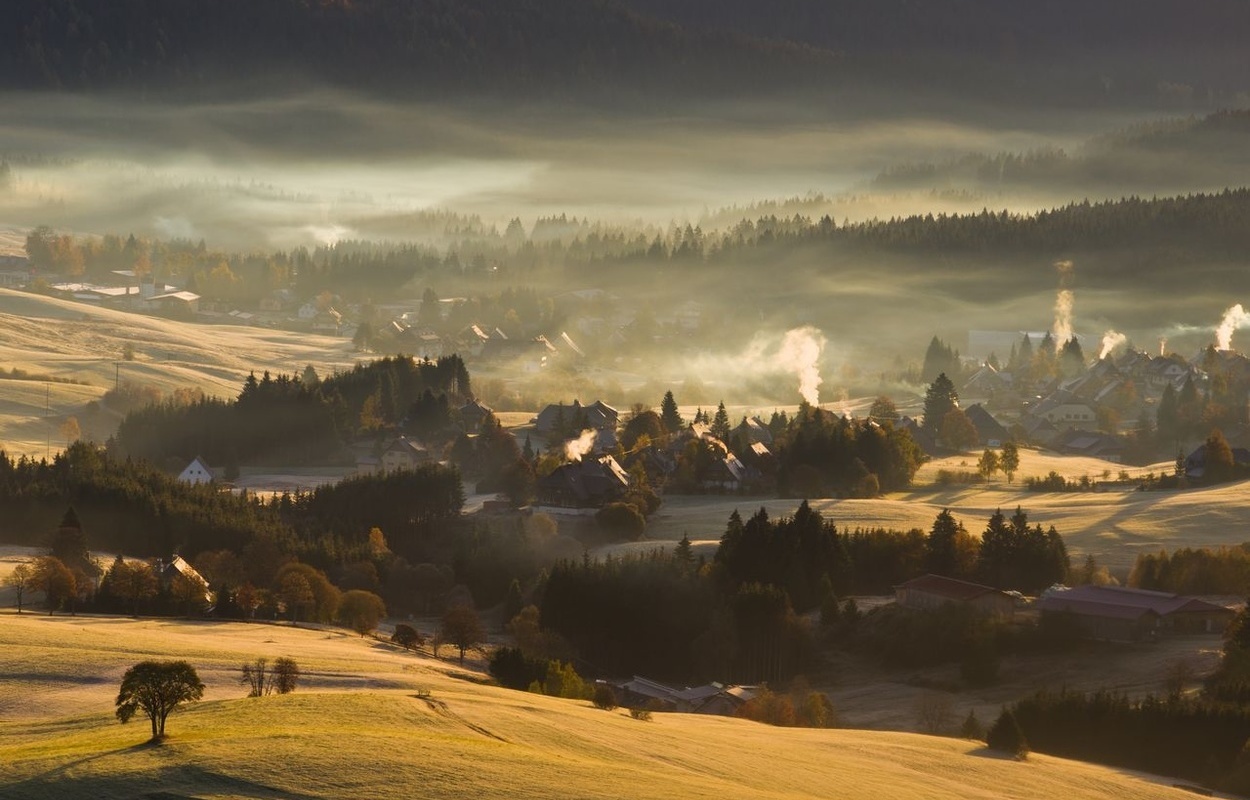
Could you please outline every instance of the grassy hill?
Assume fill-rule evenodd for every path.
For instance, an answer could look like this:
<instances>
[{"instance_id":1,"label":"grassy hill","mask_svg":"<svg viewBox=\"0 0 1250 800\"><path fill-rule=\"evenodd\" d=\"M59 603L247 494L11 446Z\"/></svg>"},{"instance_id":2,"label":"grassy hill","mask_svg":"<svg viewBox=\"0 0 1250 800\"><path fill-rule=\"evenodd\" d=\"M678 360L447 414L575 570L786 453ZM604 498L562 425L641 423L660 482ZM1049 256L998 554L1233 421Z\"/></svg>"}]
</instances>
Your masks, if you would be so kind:
<instances>
[{"instance_id":1,"label":"grassy hill","mask_svg":"<svg viewBox=\"0 0 1250 800\"><path fill-rule=\"evenodd\" d=\"M0 791L7 798L361 798L365 797L808 798L1099 798L1103 797L1178 798L1188 795L1139 775L1038 755L1022 763L999 758L970 742L897 733L779 729L736 719L660 714L649 724L581 702L548 698L481 685L477 674L346 634L263 625L161 622L6 614L0 627ZM208 685L205 701L169 719L170 740L160 746L147 746L144 724L119 725L109 712L122 671L137 660L155 657L189 659ZM246 700L235 676L244 658L294 656L307 674L306 686L293 695Z\"/></svg>"},{"instance_id":2,"label":"grassy hill","mask_svg":"<svg viewBox=\"0 0 1250 800\"><path fill-rule=\"evenodd\" d=\"M321 373L352 366L354 359L349 339L231 325L200 325L129 313L0 288L0 368L77 381L73 384L0 379L0 447L11 453L42 457L49 445L54 451L65 445L58 428L68 416L77 416L84 434L101 441L111 435L120 416L103 405L95 418L84 414L87 402L98 401L117 379L154 387L167 395L180 388L191 388L222 397L235 397L249 371L297 372L310 362ZM135 349L135 361L120 360L127 343Z\"/></svg>"}]
</instances>

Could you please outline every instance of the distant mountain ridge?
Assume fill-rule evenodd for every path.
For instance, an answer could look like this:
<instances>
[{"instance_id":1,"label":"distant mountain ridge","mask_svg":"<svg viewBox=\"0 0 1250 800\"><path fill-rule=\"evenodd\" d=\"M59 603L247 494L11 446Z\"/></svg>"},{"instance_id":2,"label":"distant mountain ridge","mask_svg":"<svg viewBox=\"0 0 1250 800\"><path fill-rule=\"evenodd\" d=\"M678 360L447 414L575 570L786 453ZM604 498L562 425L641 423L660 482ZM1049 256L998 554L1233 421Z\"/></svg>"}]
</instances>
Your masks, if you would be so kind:
<instances>
[{"instance_id":1,"label":"distant mountain ridge","mask_svg":"<svg viewBox=\"0 0 1250 800\"><path fill-rule=\"evenodd\" d=\"M427 97L464 92L556 94L599 89L657 93L776 86L810 71L828 73L838 59L814 48L723 33L689 33L677 24L650 19L612 0L217 0L189 3L172 0L118 0L103 4L86 0L8 0L0 6L0 88L65 90L198 88L224 83L260 86L325 83L388 94Z\"/></svg>"},{"instance_id":2,"label":"distant mountain ridge","mask_svg":"<svg viewBox=\"0 0 1250 800\"><path fill-rule=\"evenodd\" d=\"M175 0L8 0L0 5L0 89L93 91L102 89L199 91L284 88L323 83L394 96L429 98L452 96L626 98L645 103L675 98L725 98L853 87L870 97L877 86L999 102L1045 101L1084 106L1144 101L1185 107L1250 93L1250 5L1239 0L1071 0L1029 3L986 0L584 0L218 0L192 3Z\"/></svg>"}]
</instances>

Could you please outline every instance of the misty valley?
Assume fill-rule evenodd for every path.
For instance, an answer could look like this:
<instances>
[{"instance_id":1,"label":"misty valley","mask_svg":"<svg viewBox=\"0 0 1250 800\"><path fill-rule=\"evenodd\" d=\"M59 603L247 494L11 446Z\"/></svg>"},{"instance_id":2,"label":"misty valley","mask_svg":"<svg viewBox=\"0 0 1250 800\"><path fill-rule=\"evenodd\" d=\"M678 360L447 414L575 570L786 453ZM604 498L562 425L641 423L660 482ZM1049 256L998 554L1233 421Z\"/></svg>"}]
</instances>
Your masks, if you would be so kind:
<instances>
[{"instance_id":1,"label":"misty valley","mask_svg":"<svg viewBox=\"0 0 1250 800\"><path fill-rule=\"evenodd\" d=\"M1237 796L1250 792L1250 345L1250 9L1233 0L1045 3L763 0L222 0L190 6L165 0L13 0L0 9L0 796L17 798L681 797Z\"/></svg>"}]
</instances>

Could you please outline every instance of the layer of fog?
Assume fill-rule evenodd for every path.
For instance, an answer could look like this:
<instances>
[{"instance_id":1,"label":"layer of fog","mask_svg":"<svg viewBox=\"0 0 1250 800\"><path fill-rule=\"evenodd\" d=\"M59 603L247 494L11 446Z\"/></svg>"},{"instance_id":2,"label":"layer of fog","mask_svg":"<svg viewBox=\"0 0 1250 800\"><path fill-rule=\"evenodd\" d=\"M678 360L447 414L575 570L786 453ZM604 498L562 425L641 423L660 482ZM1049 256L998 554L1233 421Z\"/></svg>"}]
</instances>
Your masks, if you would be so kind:
<instances>
[{"instance_id":1,"label":"layer of fog","mask_svg":"<svg viewBox=\"0 0 1250 800\"><path fill-rule=\"evenodd\" d=\"M434 209L479 216L488 226L564 213L613 223L664 226L675 220L708 220L711 210L815 192L836 198L828 212L842 221L928 211L975 210L985 205L1025 211L1067 200L1059 197L1007 198L845 194L891 164L948 159L970 152L1018 151L1045 145L1067 146L1128 121L1124 116L1038 118L1012 124L970 108L941 119L908 117L905 112L878 119L803 105L692 109L687 117L597 117L558 108L498 109L397 106L330 92L313 92L279 100L179 107L103 97L12 95L0 98L0 154L10 159L16 182L0 196L0 227L21 229L43 224L83 233L117 232L207 239L214 246L232 248L285 247L354 238L399 240L417 238L405 225L405 216Z\"/></svg>"}]
</instances>

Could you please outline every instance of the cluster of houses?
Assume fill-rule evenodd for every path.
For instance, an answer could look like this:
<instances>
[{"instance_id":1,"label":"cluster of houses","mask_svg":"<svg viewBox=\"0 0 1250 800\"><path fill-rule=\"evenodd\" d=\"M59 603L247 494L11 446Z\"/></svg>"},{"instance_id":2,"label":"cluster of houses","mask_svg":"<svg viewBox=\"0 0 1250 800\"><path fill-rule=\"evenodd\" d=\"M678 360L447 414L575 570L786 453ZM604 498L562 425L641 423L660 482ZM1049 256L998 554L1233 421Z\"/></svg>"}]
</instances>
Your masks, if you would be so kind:
<instances>
[{"instance_id":1,"label":"cluster of houses","mask_svg":"<svg viewBox=\"0 0 1250 800\"><path fill-rule=\"evenodd\" d=\"M1112 462L1122 462L1126 448L1120 430L1132 430L1143 414L1153 422L1159 400L1168 386L1178 393L1189 380L1201 390L1208 385L1209 377L1201 368L1175 353L1156 356L1130 348L1119 355L1098 359L1074 376L1053 378L1045 383L1028 387L1008 370L982 363L959 389L960 399L972 403L963 409L976 430L980 447L997 447L1008 438L1064 454L1093 457ZM1219 351L1220 368L1231 382L1250 386L1250 359L1233 351ZM932 455L941 451L933 437L921 428L918 421L907 418L903 420L920 446Z\"/></svg>"},{"instance_id":2,"label":"cluster of houses","mask_svg":"<svg viewBox=\"0 0 1250 800\"><path fill-rule=\"evenodd\" d=\"M966 581L930 574L913 579L895 587L895 600L900 607L928 612L951 604L965 607L980 615L1010 622L1019 612L1041 617L1058 616L1071 621L1084 636L1094 640L1125 642L1151 640L1166 633L1222 633L1236 615L1235 609L1198 598L1128 587L1087 585L1074 587L1053 586L1030 604L1022 595Z\"/></svg>"},{"instance_id":3,"label":"cluster of houses","mask_svg":"<svg viewBox=\"0 0 1250 800\"><path fill-rule=\"evenodd\" d=\"M591 432L584 451L537 482L536 490L540 504L559 508L590 509L618 500L628 492L630 484L628 472L617 460L619 412L601 401L583 405L576 399L571 404L548 405L533 420L535 433L547 440L572 427ZM732 493L757 485L772 462L772 434L767 425L757 418L745 419L731 431L728 441L740 443L750 451L750 465L732 451L727 443L714 435L707 423L692 423L663 441L651 442L642 448L625 454L628 463L640 462L653 485L663 485L676 474L690 442L697 441L712 456L695 478L700 490Z\"/></svg>"},{"instance_id":4,"label":"cluster of houses","mask_svg":"<svg viewBox=\"0 0 1250 800\"><path fill-rule=\"evenodd\" d=\"M115 270L116 281L109 284L78 282L63 282L51 284L49 290L67 299L129 311L186 318L199 313L201 296L172 285L156 282L151 274L139 276L132 270Z\"/></svg>"},{"instance_id":5,"label":"cluster of houses","mask_svg":"<svg viewBox=\"0 0 1250 800\"><path fill-rule=\"evenodd\" d=\"M670 712L734 716L748 702L756 696L759 687L728 685L715 682L696 687L679 689L639 676L634 676L628 680L595 682L610 687L618 705L623 707Z\"/></svg>"}]
</instances>

